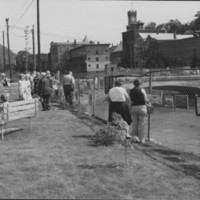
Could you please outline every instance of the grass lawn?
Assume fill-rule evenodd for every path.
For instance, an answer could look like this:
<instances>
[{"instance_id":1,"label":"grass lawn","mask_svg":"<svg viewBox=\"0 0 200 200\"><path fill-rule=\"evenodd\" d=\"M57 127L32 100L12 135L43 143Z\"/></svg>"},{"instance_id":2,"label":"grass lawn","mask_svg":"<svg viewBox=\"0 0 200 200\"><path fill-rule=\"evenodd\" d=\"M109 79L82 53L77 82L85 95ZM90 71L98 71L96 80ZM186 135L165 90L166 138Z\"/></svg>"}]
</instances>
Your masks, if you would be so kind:
<instances>
[{"instance_id":1,"label":"grass lawn","mask_svg":"<svg viewBox=\"0 0 200 200\"><path fill-rule=\"evenodd\" d=\"M33 129L30 133L27 119L12 122L6 127L20 127L22 130L7 134L4 141L0 141L0 198L49 198L53 199L62 198L115 199L150 199L154 200L179 199L187 199L198 200L200 195L199 187L200 185L200 167L199 169L200 158L192 154L188 154L170 150L150 142L145 146L134 144L127 150L127 158L124 149L121 145L116 145L108 147L92 145L92 137L99 126L102 126L101 122L90 118L81 112L70 112L66 110L57 109L46 112L39 112L36 118L33 119Z\"/></svg>"}]
</instances>

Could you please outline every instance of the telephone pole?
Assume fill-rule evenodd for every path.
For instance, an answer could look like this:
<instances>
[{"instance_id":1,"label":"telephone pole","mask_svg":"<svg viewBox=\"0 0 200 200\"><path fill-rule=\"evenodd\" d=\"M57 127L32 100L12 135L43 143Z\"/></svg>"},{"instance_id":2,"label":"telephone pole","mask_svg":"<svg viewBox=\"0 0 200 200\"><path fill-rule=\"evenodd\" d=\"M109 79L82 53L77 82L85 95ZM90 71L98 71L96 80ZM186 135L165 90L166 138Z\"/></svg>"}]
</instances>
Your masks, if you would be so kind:
<instances>
[{"instance_id":1,"label":"telephone pole","mask_svg":"<svg viewBox=\"0 0 200 200\"><path fill-rule=\"evenodd\" d=\"M12 79L12 73L10 61L10 50L9 37L9 25L8 24L9 18L6 18L7 32L7 38L8 52L8 61L10 73L10 79Z\"/></svg>"},{"instance_id":2,"label":"telephone pole","mask_svg":"<svg viewBox=\"0 0 200 200\"><path fill-rule=\"evenodd\" d=\"M39 0L37 0L37 32L38 46L38 68L41 73L41 68L40 53L40 22L39 7Z\"/></svg>"},{"instance_id":3,"label":"telephone pole","mask_svg":"<svg viewBox=\"0 0 200 200\"><path fill-rule=\"evenodd\" d=\"M2 31L3 35L3 69L5 73L6 68L5 63L5 44L4 35L4 31Z\"/></svg>"},{"instance_id":4,"label":"telephone pole","mask_svg":"<svg viewBox=\"0 0 200 200\"><path fill-rule=\"evenodd\" d=\"M34 24L32 27L32 39L33 53L33 70L36 71L36 63L35 50L35 44L34 31Z\"/></svg>"},{"instance_id":5,"label":"telephone pole","mask_svg":"<svg viewBox=\"0 0 200 200\"><path fill-rule=\"evenodd\" d=\"M25 34L26 45L25 50L26 54L26 58L25 63L26 61L25 65L26 73L28 70L28 51L29 47L28 49L29 39L29 29L28 28L30 27L26 26L26 28L24 32Z\"/></svg>"}]
</instances>

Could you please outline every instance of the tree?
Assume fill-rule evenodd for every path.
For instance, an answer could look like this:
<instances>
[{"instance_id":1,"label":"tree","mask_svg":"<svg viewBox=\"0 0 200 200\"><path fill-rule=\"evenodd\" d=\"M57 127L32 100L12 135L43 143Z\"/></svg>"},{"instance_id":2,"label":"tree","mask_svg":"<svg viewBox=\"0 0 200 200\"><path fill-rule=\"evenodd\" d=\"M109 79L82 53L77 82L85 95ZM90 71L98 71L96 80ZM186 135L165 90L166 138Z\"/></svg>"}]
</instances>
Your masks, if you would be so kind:
<instances>
[{"instance_id":1,"label":"tree","mask_svg":"<svg viewBox=\"0 0 200 200\"><path fill-rule=\"evenodd\" d=\"M166 25L167 25L168 31L170 33L178 32L176 33L178 33L180 29L181 29L183 25L181 23L178 19L173 20L172 18Z\"/></svg>"},{"instance_id":2,"label":"tree","mask_svg":"<svg viewBox=\"0 0 200 200\"><path fill-rule=\"evenodd\" d=\"M145 29L155 29L156 27L156 23L155 22L152 22L148 23L145 27Z\"/></svg>"},{"instance_id":3,"label":"tree","mask_svg":"<svg viewBox=\"0 0 200 200\"><path fill-rule=\"evenodd\" d=\"M200 11L198 11L195 15L196 19L193 20L193 30L200 30Z\"/></svg>"}]
</instances>

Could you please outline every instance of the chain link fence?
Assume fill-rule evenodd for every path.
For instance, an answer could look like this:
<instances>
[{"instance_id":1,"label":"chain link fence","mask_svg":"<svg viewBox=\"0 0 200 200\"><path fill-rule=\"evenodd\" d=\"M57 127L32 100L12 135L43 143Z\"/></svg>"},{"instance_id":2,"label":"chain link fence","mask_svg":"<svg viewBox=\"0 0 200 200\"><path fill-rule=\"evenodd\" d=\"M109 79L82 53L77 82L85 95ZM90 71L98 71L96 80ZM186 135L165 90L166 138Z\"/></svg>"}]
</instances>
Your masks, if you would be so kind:
<instances>
[{"instance_id":1,"label":"chain link fence","mask_svg":"<svg viewBox=\"0 0 200 200\"><path fill-rule=\"evenodd\" d=\"M154 107L154 112L150 115L148 115L147 124L148 139L161 144L170 148L187 152L192 152L195 154L200 154L200 117L196 115L195 106L195 97L199 95L200 97L200 77L199 70L195 69L194 70L188 69L176 69L174 70L160 70L158 71L154 70L150 71L145 74L138 73L138 75L129 73L124 75L113 75L109 77L102 74L97 76L85 77L80 77L76 78L75 101L79 105L84 107L86 112L102 120L107 121L108 119L108 111L109 105L107 101L105 101L105 97L110 87L112 87L116 79L121 79L124 83L124 87L129 91L133 86L133 82L136 78L140 78L142 81L142 85L148 95L150 101Z\"/></svg>"}]
</instances>

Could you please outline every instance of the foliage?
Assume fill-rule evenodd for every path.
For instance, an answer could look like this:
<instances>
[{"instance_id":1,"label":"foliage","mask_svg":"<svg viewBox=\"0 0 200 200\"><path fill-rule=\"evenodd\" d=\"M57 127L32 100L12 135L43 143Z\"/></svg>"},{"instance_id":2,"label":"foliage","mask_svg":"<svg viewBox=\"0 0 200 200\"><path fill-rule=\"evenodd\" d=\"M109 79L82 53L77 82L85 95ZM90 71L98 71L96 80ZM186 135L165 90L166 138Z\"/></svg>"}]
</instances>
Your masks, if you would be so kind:
<instances>
[{"instance_id":1,"label":"foliage","mask_svg":"<svg viewBox=\"0 0 200 200\"><path fill-rule=\"evenodd\" d=\"M155 29L156 25L156 23L155 22L152 22L148 23L145 27L145 29Z\"/></svg>"},{"instance_id":2,"label":"foliage","mask_svg":"<svg viewBox=\"0 0 200 200\"><path fill-rule=\"evenodd\" d=\"M95 145L100 145L107 146L112 145L116 143L121 143L121 145L124 140L124 136L122 130L119 130L116 126L112 126L109 122L108 124L106 124L103 128L96 132L94 136L93 141Z\"/></svg>"},{"instance_id":3,"label":"foliage","mask_svg":"<svg viewBox=\"0 0 200 200\"><path fill-rule=\"evenodd\" d=\"M171 33L176 32L178 34L184 34L190 31L200 30L200 11L199 11L193 16L196 18L189 22L187 22L182 24L178 19L172 19L165 23L159 24L156 27L157 30L166 30L166 32ZM148 25L153 23L155 22L150 22L150 23L146 25L145 29L148 29Z\"/></svg>"}]
</instances>

